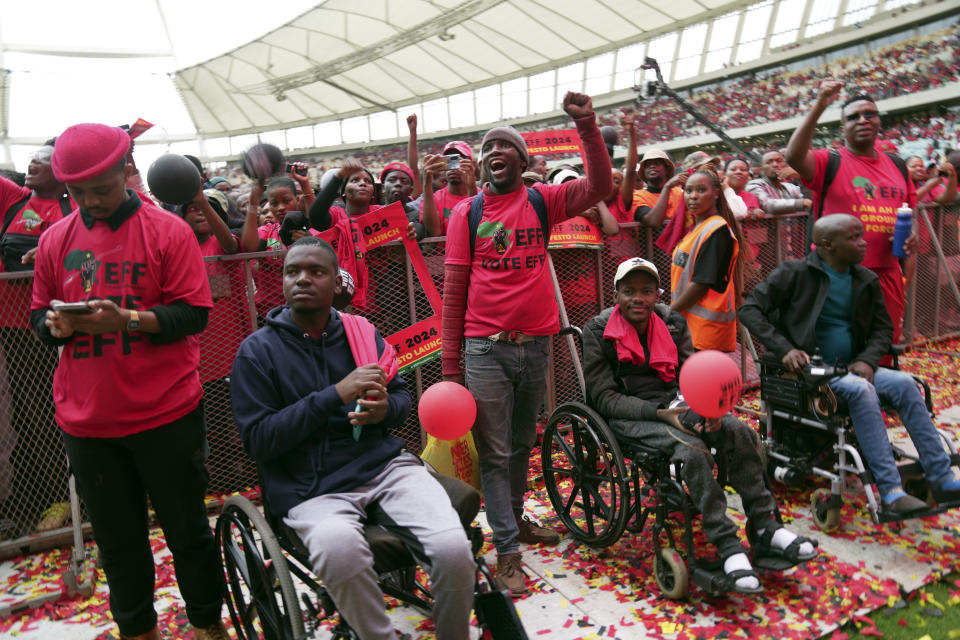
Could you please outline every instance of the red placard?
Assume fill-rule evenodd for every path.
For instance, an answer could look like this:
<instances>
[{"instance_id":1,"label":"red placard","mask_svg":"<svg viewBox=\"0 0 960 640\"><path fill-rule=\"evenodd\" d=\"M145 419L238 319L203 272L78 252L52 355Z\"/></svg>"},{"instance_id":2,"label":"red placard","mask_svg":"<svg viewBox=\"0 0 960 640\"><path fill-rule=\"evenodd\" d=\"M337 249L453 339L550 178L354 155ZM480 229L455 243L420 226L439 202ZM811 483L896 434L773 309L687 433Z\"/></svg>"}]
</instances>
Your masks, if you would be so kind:
<instances>
[{"instance_id":1,"label":"red placard","mask_svg":"<svg viewBox=\"0 0 960 640\"><path fill-rule=\"evenodd\" d=\"M401 373L415 369L440 356L440 315L442 303L417 241L408 237L407 230L408 221L402 205L398 202L357 217L356 221L366 246L359 248L365 252L394 240L402 241L426 296L435 315L384 338L396 348Z\"/></svg>"},{"instance_id":2,"label":"red placard","mask_svg":"<svg viewBox=\"0 0 960 640\"><path fill-rule=\"evenodd\" d=\"M549 130L534 132L526 132L520 133L526 142L528 155L569 155L581 153L581 142L576 129L568 129L566 130Z\"/></svg>"},{"instance_id":3,"label":"red placard","mask_svg":"<svg viewBox=\"0 0 960 640\"><path fill-rule=\"evenodd\" d=\"M551 229L548 248L604 247L604 242L600 229L583 217L578 216L561 221Z\"/></svg>"}]
</instances>

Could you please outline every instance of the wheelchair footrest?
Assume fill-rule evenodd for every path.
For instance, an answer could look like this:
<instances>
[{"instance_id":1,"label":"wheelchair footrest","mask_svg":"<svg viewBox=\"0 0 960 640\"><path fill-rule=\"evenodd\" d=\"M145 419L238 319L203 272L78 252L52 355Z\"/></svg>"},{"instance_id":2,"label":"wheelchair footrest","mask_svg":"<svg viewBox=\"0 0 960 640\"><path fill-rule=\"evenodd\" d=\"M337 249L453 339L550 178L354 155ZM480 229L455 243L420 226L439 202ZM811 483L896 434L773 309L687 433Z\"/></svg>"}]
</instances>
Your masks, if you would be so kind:
<instances>
[{"instance_id":1,"label":"wheelchair footrest","mask_svg":"<svg viewBox=\"0 0 960 640\"><path fill-rule=\"evenodd\" d=\"M715 597L722 596L727 593L727 583L723 574L721 561L696 561L692 563L690 574L693 583L710 596Z\"/></svg>"},{"instance_id":2,"label":"wheelchair footrest","mask_svg":"<svg viewBox=\"0 0 960 640\"><path fill-rule=\"evenodd\" d=\"M512 640L526 640L527 636L508 590L501 590L477 594L475 602L478 617L482 619L482 623L494 638L502 638Z\"/></svg>"}]
</instances>

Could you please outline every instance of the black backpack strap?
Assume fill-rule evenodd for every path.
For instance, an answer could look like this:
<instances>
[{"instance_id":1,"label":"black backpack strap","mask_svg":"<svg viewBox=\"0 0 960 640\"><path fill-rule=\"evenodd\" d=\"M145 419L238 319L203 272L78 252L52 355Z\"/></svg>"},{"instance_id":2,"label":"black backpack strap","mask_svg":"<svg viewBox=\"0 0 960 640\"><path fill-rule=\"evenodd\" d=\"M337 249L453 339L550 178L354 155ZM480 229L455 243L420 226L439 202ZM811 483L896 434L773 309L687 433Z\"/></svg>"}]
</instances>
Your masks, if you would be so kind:
<instances>
[{"instance_id":1,"label":"black backpack strap","mask_svg":"<svg viewBox=\"0 0 960 640\"><path fill-rule=\"evenodd\" d=\"M536 211L541 225L544 241L544 248L549 244L550 226L545 201L543 195L536 189L531 187L527 187L528 200Z\"/></svg>"},{"instance_id":2,"label":"black backpack strap","mask_svg":"<svg viewBox=\"0 0 960 640\"><path fill-rule=\"evenodd\" d=\"M823 214L823 209L827 193L839 170L841 158L840 152L834 148L829 151L819 203L815 216L818 220Z\"/></svg>"},{"instance_id":3,"label":"black backpack strap","mask_svg":"<svg viewBox=\"0 0 960 640\"><path fill-rule=\"evenodd\" d=\"M474 253L478 228L482 218L483 208L483 196L482 192L472 198L470 205L468 216L468 222L470 245L471 261Z\"/></svg>"},{"instance_id":4,"label":"black backpack strap","mask_svg":"<svg viewBox=\"0 0 960 640\"><path fill-rule=\"evenodd\" d=\"M17 215L25 206L32 196L32 193L10 206L5 214L2 229L0 229L0 238L6 234L8 228Z\"/></svg>"},{"instance_id":5,"label":"black backpack strap","mask_svg":"<svg viewBox=\"0 0 960 640\"><path fill-rule=\"evenodd\" d=\"M527 196L528 200L535 210L541 225L545 248L549 242L550 225L544 197L539 191L527 186ZM483 210L483 196L482 191L472 198L468 215L468 223L471 253L471 260L474 253L478 229L482 218Z\"/></svg>"},{"instance_id":6,"label":"black backpack strap","mask_svg":"<svg viewBox=\"0 0 960 640\"><path fill-rule=\"evenodd\" d=\"M890 158L897 167L901 174L904 180L906 187L909 187L910 180L905 162L900 156L892 153L885 154Z\"/></svg>"},{"instance_id":7,"label":"black backpack strap","mask_svg":"<svg viewBox=\"0 0 960 640\"><path fill-rule=\"evenodd\" d=\"M61 194L61 196L59 201L61 212L64 217L68 216L73 211L73 207L71 203L70 197L68 193Z\"/></svg>"}]
</instances>

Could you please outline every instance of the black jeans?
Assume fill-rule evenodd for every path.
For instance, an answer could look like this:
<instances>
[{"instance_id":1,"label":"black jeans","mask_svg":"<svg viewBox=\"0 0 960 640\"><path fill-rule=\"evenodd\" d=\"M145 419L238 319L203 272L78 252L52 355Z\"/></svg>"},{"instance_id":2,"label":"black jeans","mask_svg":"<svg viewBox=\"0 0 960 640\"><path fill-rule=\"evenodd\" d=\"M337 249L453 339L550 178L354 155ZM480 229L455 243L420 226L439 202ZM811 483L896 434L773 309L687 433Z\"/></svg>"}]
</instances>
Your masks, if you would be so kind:
<instances>
[{"instance_id":1,"label":"black jeans","mask_svg":"<svg viewBox=\"0 0 960 640\"><path fill-rule=\"evenodd\" d=\"M157 615L154 609L154 559L149 542L147 503L148 494L173 557L178 586L186 605L187 616L194 626L207 627L220 620L223 596L220 575L221 567L218 549L208 521L204 501L208 475L205 466L207 449L203 403L194 411L169 424L121 438L79 438L63 433L64 443L80 496L86 505L110 591L110 609L122 635L135 636L147 632L156 624Z\"/></svg>"}]
</instances>

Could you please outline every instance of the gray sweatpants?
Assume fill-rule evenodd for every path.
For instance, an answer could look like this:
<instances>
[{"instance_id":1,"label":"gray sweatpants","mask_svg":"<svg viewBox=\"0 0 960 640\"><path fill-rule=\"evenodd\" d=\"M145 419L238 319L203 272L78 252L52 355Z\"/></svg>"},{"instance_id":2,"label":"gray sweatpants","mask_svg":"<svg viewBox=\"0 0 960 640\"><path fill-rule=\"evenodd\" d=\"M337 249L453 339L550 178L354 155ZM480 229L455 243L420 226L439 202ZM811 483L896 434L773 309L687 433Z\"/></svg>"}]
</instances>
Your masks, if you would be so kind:
<instances>
[{"instance_id":1,"label":"gray sweatpants","mask_svg":"<svg viewBox=\"0 0 960 640\"><path fill-rule=\"evenodd\" d=\"M610 425L619 436L643 442L645 446L652 447L669 454L672 460L682 462L682 479L689 490L694 504L700 510L705 535L717 548L722 559L743 549L737 536L737 526L726 514L727 503L723 489L716 480L714 474L715 461L708 446L701 439L659 421L610 420ZM728 482L741 496L746 513L756 528L761 529L774 525L775 500L763 481L763 468L757 446L757 436L750 427L729 415L724 417L714 445L720 455L725 455Z\"/></svg>"},{"instance_id":2,"label":"gray sweatpants","mask_svg":"<svg viewBox=\"0 0 960 640\"><path fill-rule=\"evenodd\" d=\"M439 640L464 640L468 638L476 568L469 542L446 493L414 455L405 452L392 461L369 483L350 492L324 495L310 499L292 508L283 521L296 531L309 551L313 570L329 591L340 612L363 640L396 639L394 628L385 611L384 598L378 586L371 552L363 536L363 524L368 506L376 503L379 523L401 537L429 572L432 594L435 600L434 620Z\"/></svg>"}]
</instances>

